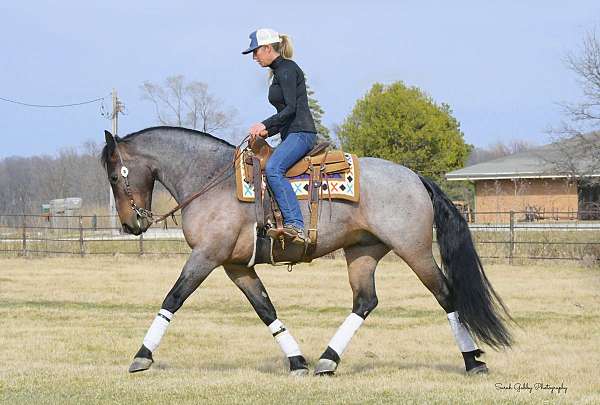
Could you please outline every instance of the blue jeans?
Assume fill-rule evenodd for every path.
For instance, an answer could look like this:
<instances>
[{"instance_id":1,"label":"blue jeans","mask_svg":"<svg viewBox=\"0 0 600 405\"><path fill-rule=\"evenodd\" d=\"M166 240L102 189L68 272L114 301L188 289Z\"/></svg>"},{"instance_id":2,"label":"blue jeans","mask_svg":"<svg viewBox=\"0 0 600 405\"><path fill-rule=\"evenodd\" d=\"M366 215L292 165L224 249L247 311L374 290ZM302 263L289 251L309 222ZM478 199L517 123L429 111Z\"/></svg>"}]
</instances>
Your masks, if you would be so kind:
<instances>
[{"instance_id":1,"label":"blue jeans","mask_svg":"<svg viewBox=\"0 0 600 405\"><path fill-rule=\"evenodd\" d=\"M316 134L307 132L296 132L294 133L289 133L285 139L277 146L268 161L265 170L267 180L281 211L284 221L284 225L292 225L304 230L304 222L298 201L296 196L289 181L285 176L286 171L308 153L314 146L316 142Z\"/></svg>"}]
</instances>

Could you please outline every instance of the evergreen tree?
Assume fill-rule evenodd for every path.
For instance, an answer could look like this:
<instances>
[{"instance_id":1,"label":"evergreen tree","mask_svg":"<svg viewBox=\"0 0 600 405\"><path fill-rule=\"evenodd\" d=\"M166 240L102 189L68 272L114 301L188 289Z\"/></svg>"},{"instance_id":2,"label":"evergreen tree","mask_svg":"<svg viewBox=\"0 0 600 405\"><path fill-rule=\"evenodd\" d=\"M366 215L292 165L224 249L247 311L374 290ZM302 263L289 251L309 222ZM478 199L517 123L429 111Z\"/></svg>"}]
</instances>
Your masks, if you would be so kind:
<instances>
[{"instance_id":1,"label":"evergreen tree","mask_svg":"<svg viewBox=\"0 0 600 405\"><path fill-rule=\"evenodd\" d=\"M306 85L309 108L313 117L318 135L319 141L326 141L331 142L330 132L328 128L323 125L321 120L324 114L324 111L320 105L318 101L314 96L314 92L307 83Z\"/></svg>"}]
</instances>

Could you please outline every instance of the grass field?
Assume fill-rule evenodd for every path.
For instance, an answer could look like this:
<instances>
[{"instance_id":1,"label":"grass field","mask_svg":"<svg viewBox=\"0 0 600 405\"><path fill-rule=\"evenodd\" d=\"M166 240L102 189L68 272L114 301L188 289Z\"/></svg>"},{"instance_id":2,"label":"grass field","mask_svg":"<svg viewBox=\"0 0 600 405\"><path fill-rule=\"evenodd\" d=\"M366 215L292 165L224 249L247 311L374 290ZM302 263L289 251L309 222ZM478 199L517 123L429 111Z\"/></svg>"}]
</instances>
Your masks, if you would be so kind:
<instances>
[{"instance_id":1,"label":"grass field","mask_svg":"<svg viewBox=\"0 0 600 405\"><path fill-rule=\"evenodd\" d=\"M463 375L463 365L442 310L409 269L399 262L382 262L377 275L379 306L359 331L345 353L337 375L332 378L292 378L287 375L285 362L269 332L237 289L218 268L177 313L149 371L131 375L126 371L165 295L178 275L185 258L150 259L102 257L98 258L0 259L0 402L36 404L97 403L461 403L600 403L600 270L571 267L513 267L502 265L488 266L488 275L521 326L513 328L518 343L507 353L488 350L484 358L491 370L489 376L470 378ZM299 342L312 367L351 307L351 294L342 260L322 260L309 265L296 266L291 274L283 268L259 267L259 272L278 311L279 316ZM567 387L559 393L536 388L536 383ZM527 385L533 389L516 391L515 384ZM501 390L498 384L513 388Z\"/></svg>"}]
</instances>

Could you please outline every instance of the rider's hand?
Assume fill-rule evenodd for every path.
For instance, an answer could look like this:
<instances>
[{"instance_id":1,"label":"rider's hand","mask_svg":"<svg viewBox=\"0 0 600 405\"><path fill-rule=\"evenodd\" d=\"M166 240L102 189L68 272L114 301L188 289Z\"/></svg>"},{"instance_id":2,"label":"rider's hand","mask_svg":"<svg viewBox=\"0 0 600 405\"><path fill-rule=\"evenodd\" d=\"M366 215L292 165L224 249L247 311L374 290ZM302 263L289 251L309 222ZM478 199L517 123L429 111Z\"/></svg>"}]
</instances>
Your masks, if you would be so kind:
<instances>
[{"instance_id":1,"label":"rider's hand","mask_svg":"<svg viewBox=\"0 0 600 405\"><path fill-rule=\"evenodd\" d=\"M259 122L254 124L249 128L248 133L249 131L251 141L255 141L253 140L258 136L264 137L265 139L268 134L266 130L266 128L264 124Z\"/></svg>"}]
</instances>

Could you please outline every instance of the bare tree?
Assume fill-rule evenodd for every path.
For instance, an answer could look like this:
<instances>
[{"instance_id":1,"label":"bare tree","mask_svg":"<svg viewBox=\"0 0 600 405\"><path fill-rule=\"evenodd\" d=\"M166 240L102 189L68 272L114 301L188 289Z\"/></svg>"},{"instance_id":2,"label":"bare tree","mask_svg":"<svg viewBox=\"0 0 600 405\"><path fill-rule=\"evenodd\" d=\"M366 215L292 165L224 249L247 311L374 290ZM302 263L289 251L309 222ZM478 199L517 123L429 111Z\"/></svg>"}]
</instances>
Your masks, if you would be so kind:
<instances>
[{"instance_id":1,"label":"bare tree","mask_svg":"<svg viewBox=\"0 0 600 405\"><path fill-rule=\"evenodd\" d=\"M558 128L553 128L548 131L554 142L549 150L540 157L553 173L559 173L567 176L567 181L572 184L577 184L579 205L578 210L579 217L583 219L597 219L600 215L600 201L598 197L600 193L600 40L593 29L586 34L579 49L568 54L565 59L566 65L576 76L582 90L582 101L563 104L564 120Z\"/></svg>"},{"instance_id":2,"label":"bare tree","mask_svg":"<svg viewBox=\"0 0 600 405\"><path fill-rule=\"evenodd\" d=\"M582 89L584 97L583 101L565 105L565 109L568 116L572 121L583 124L590 129L598 129L600 126L600 42L595 31L590 31L584 38L580 52L568 54L566 58L567 67L576 74Z\"/></svg>"},{"instance_id":3,"label":"bare tree","mask_svg":"<svg viewBox=\"0 0 600 405\"><path fill-rule=\"evenodd\" d=\"M69 148L61 149L55 156L9 157L0 160L0 214L40 213L41 205L55 199L70 197L82 197L84 209L91 212L108 205L108 194L106 178L106 174L98 159L100 145L89 142L78 148Z\"/></svg>"},{"instance_id":4,"label":"bare tree","mask_svg":"<svg viewBox=\"0 0 600 405\"><path fill-rule=\"evenodd\" d=\"M553 128L548 132L554 142L553 147L555 153L548 153L541 157L557 172L567 175L571 181L577 181L582 186L586 187L600 184L600 121L600 40L593 29L585 35L579 50L568 54L565 59L566 66L575 74L582 89L583 98L580 102L562 103L565 117L565 121L557 128Z\"/></svg>"},{"instance_id":5,"label":"bare tree","mask_svg":"<svg viewBox=\"0 0 600 405\"><path fill-rule=\"evenodd\" d=\"M43 171L48 158L35 156L33 157L9 157L0 161L0 206L2 213L15 214L30 213L39 208L39 202L38 193L44 188L43 180L39 177L44 175Z\"/></svg>"},{"instance_id":6,"label":"bare tree","mask_svg":"<svg viewBox=\"0 0 600 405\"><path fill-rule=\"evenodd\" d=\"M237 112L233 109L226 109L222 106L222 102L208 91L208 84L197 81L186 82L184 75L168 76L163 85L145 81L141 87L142 99L151 101L154 105L158 122L164 125L170 125L197 129L207 132L216 132L233 126Z\"/></svg>"},{"instance_id":7,"label":"bare tree","mask_svg":"<svg viewBox=\"0 0 600 405\"><path fill-rule=\"evenodd\" d=\"M484 148L475 147L471 153L468 160L467 165L471 165L518 153L533 149L535 145L525 140L512 140L506 143L499 141Z\"/></svg>"}]
</instances>

